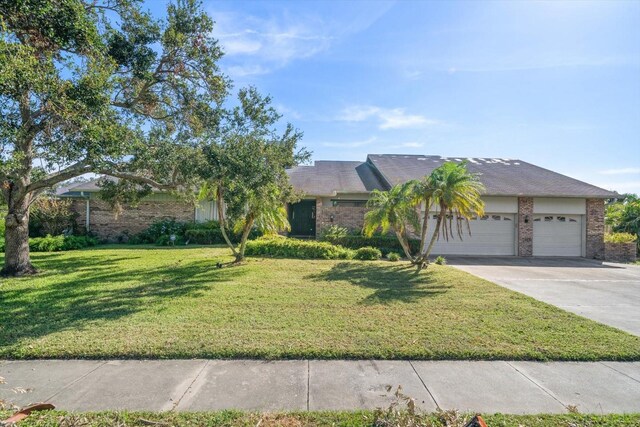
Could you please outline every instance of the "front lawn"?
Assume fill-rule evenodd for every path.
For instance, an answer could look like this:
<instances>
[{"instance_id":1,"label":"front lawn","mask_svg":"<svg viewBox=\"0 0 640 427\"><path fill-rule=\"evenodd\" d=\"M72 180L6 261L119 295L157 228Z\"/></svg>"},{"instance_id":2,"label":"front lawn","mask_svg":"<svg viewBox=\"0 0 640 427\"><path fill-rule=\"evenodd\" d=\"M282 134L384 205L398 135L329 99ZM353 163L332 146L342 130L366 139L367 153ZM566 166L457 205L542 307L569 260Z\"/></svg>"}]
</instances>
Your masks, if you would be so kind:
<instances>
[{"instance_id":1,"label":"front lawn","mask_svg":"<svg viewBox=\"0 0 640 427\"><path fill-rule=\"evenodd\" d=\"M161 413L133 412L67 413L54 411L54 412L35 413L19 424L24 427L80 426L87 427L122 426L139 427L154 425L165 426L252 427L257 426L265 427L324 426L365 427L404 425L413 425L417 427L463 427L472 416L471 414L460 414L454 411L410 416L405 413L389 416L380 415L370 411L342 412L250 413L235 411L199 412L165 412ZM491 414L482 416L490 427L635 427L640 425L640 414L585 415L581 414L541 415L515 415ZM12 413L0 411L0 417L7 417Z\"/></svg>"},{"instance_id":2,"label":"front lawn","mask_svg":"<svg viewBox=\"0 0 640 427\"><path fill-rule=\"evenodd\" d=\"M0 285L0 358L362 358L467 359L640 360L640 338L569 313L449 267L433 265L418 275L405 264L386 262L298 260L253 258L241 266L217 269L215 263L231 261L226 248L188 248L124 247L112 246L72 252L32 254L34 262L44 272L34 277L3 280Z\"/></svg>"}]
</instances>

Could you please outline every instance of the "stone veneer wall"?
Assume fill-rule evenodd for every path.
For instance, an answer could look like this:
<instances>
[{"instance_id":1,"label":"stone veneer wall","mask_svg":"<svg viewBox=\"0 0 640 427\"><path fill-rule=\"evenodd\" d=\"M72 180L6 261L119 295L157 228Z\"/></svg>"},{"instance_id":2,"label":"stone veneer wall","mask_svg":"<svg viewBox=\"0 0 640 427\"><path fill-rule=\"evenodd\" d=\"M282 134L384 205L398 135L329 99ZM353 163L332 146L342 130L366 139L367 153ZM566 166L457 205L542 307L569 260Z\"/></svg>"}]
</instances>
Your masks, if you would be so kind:
<instances>
[{"instance_id":1,"label":"stone veneer wall","mask_svg":"<svg viewBox=\"0 0 640 427\"><path fill-rule=\"evenodd\" d=\"M116 214L108 203L102 200L90 199L90 232L102 239L110 241L117 241L119 236L123 235L125 232L131 235L141 232L150 226L154 222L166 218L171 218L181 221L194 221L195 208L192 204L179 201L142 201L136 206L125 206L120 214ZM84 199L75 199L72 204L72 209L78 214L76 221L79 228L86 228L86 203Z\"/></svg>"},{"instance_id":2,"label":"stone veneer wall","mask_svg":"<svg viewBox=\"0 0 640 427\"><path fill-rule=\"evenodd\" d=\"M604 219L604 199L586 199L586 251L585 258L604 260L605 255L604 232L605 228Z\"/></svg>"},{"instance_id":3,"label":"stone veneer wall","mask_svg":"<svg viewBox=\"0 0 640 427\"><path fill-rule=\"evenodd\" d=\"M323 206L320 199L316 199L316 236L320 235L322 229L326 228L332 225L337 225L349 228L350 229L361 230L364 224L364 216L367 210L364 206L360 207L330 206ZM333 221L331 221L331 217L333 214Z\"/></svg>"},{"instance_id":4,"label":"stone veneer wall","mask_svg":"<svg viewBox=\"0 0 640 427\"><path fill-rule=\"evenodd\" d=\"M637 259L637 255L636 253L637 249L636 242L626 243L617 243L605 242L605 260L615 262L635 262Z\"/></svg>"},{"instance_id":5,"label":"stone veneer wall","mask_svg":"<svg viewBox=\"0 0 640 427\"><path fill-rule=\"evenodd\" d=\"M518 197L518 219L517 217L518 224L518 256L524 257L533 256L533 198L529 197ZM528 222L525 223L525 219L528 215Z\"/></svg>"}]
</instances>

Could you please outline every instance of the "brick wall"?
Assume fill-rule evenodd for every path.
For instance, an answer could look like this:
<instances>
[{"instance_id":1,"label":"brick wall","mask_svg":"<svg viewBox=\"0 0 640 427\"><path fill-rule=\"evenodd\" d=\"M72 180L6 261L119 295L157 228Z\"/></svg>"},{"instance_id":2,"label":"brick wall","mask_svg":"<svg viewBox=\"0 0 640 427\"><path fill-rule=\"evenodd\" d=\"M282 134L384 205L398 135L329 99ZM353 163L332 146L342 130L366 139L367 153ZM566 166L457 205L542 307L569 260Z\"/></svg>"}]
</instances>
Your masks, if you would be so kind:
<instances>
[{"instance_id":1,"label":"brick wall","mask_svg":"<svg viewBox=\"0 0 640 427\"><path fill-rule=\"evenodd\" d=\"M142 201L136 207L125 206L118 216L107 202L101 200L91 199L90 204L90 231L102 239L113 241L117 241L119 236L126 232L130 235L138 233L146 229L154 222L164 218L171 218L181 221L193 221L195 207L190 203L178 201ZM85 228L86 209L85 200L73 200L72 209L78 213L77 222L79 228Z\"/></svg>"},{"instance_id":2,"label":"brick wall","mask_svg":"<svg viewBox=\"0 0 640 427\"><path fill-rule=\"evenodd\" d=\"M615 262L635 262L637 259L636 251L637 247L635 242L627 243L617 243L605 242L605 260Z\"/></svg>"},{"instance_id":3,"label":"brick wall","mask_svg":"<svg viewBox=\"0 0 640 427\"><path fill-rule=\"evenodd\" d=\"M604 199L586 199L586 258L595 259L604 259L605 255L604 232Z\"/></svg>"},{"instance_id":4,"label":"brick wall","mask_svg":"<svg viewBox=\"0 0 640 427\"><path fill-rule=\"evenodd\" d=\"M518 256L524 257L533 256L533 198L527 197L518 197ZM528 222L524 221L528 218Z\"/></svg>"},{"instance_id":5,"label":"brick wall","mask_svg":"<svg viewBox=\"0 0 640 427\"><path fill-rule=\"evenodd\" d=\"M320 234L322 229L326 228L332 225L336 225L345 227L356 230L361 230L364 224L364 215L368 209L364 206L358 207L336 206L323 206L319 198L316 201L316 237ZM330 220L333 215L333 221Z\"/></svg>"}]
</instances>

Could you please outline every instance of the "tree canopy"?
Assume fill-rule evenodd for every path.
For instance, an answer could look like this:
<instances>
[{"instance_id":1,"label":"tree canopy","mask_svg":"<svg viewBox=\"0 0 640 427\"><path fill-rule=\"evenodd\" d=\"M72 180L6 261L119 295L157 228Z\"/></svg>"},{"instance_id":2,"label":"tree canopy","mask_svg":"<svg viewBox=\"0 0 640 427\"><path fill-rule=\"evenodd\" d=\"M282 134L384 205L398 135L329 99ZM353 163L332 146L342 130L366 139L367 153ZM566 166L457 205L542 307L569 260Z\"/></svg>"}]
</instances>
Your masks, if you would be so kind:
<instances>
[{"instance_id":1,"label":"tree canopy","mask_svg":"<svg viewBox=\"0 0 640 427\"><path fill-rule=\"evenodd\" d=\"M237 261L244 259L244 250L248 234L252 227L257 226L268 232L274 232L288 229L289 225L286 217L285 204L297 200L297 196L289 181L285 170L309 159L310 153L304 149L299 149L297 145L303 134L288 123L282 130L278 130L277 124L281 117L271 104L271 97L262 97L254 87L239 90L238 99L239 105L229 112L219 133L211 136L204 150L206 161L204 177L210 196L217 200L222 232ZM227 238L225 228L227 214L242 237L237 249Z\"/></svg>"},{"instance_id":2,"label":"tree canopy","mask_svg":"<svg viewBox=\"0 0 640 427\"><path fill-rule=\"evenodd\" d=\"M408 259L420 269L427 265L429 256L437 240L441 238L445 240L456 238L463 239L465 228L470 235L469 217L484 214L484 204L480 197L484 189L477 175L470 173L466 167L466 162L457 163L445 162L421 180L413 180L394 186L388 191L374 191L367 205L370 209L365 215L364 234L369 236L379 229L384 233L393 229ZM410 251L409 238L412 233L420 236L420 250L415 254ZM436 224L431 232L431 236L428 235L430 213L433 208L436 212ZM419 213L423 208L422 221L420 221Z\"/></svg>"},{"instance_id":3,"label":"tree canopy","mask_svg":"<svg viewBox=\"0 0 640 427\"><path fill-rule=\"evenodd\" d=\"M61 182L88 172L101 173L164 189L171 189L189 182L194 175L190 162L180 161L194 149L194 140L207 129L214 128L220 120L219 106L227 94L229 83L216 66L222 52L212 34L213 22L196 0L179 0L168 5L166 19L158 20L142 10L138 0L0 0L0 181L3 198L8 205L4 274L25 274L34 271L29 261L27 235L29 206L42 191Z\"/></svg>"}]
</instances>

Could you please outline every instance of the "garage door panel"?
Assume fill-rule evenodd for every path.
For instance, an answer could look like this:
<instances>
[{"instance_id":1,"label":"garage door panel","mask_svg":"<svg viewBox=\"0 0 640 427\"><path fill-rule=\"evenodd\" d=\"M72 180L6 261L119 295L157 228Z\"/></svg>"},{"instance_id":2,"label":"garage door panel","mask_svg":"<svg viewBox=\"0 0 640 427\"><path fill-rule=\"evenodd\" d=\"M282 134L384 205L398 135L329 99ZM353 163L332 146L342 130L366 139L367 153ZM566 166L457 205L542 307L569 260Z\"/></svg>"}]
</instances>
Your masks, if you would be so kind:
<instances>
[{"instance_id":1,"label":"garage door panel","mask_svg":"<svg viewBox=\"0 0 640 427\"><path fill-rule=\"evenodd\" d=\"M535 215L533 221L533 256L581 256L582 252L582 217L579 215Z\"/></svg>"},{"instance_id":2,"label":"garage door panel","mask_svg":"<svg viewBox=\"0 0 640 427\"><path fill-rule=\"evenodd\" d=\"M489 213L480 218L476 218L469 221L471 232L470 236L466 227L463 223L463 237L461 241L454 229L454 234L455 238L447 240L442 236L436 243L432 252L435 255L515 255L515 215L511 214ZM432 215L432 220L429 229L429 235L431 235L436 222Z\"/></svg>"}]
</instances>

